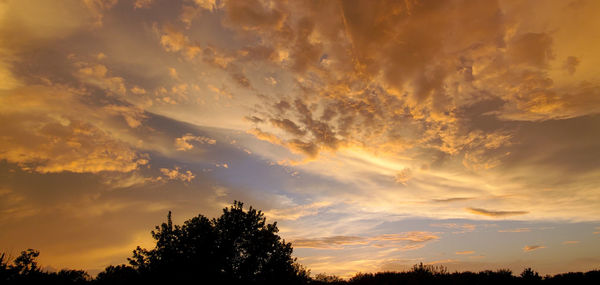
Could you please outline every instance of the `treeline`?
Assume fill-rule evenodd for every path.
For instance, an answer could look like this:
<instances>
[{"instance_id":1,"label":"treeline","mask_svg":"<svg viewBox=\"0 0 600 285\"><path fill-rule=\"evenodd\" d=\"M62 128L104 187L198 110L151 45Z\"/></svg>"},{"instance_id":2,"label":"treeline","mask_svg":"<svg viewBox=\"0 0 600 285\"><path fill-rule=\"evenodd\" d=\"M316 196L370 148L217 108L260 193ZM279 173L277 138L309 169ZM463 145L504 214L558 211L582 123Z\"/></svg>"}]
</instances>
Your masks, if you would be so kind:
<instances>
[{"instance_id":1,"label":"treeline","mask_svg":"<svg viewBox=\"0 0 600 285\"><path fill-rule=\"evenodd\" d=\"M411 271L403 272L390 272L359 274L347 280L331 275L319 274L310 278L310 272L297 263L292 256L292 246L277 235L278 229L276 223L267 224L263 213L252 208L245 210L242 203L237 201L230 207L223 209L223 213L219 218L209 219L201 215L185 221L183 225L173 225L170 211L166 220L151 233L157 244L151 249L136 248L126 264L107 267L94 278L83 270L63 270L56 272L49 272L41 269L36 260L40 253L32 249L25 250L14 259L0 253L0 284L153 284L157 283L172 284L293 284L414 284L600 284L600 271L590 271L586 273L569 273L542 277L530 268L524 270L519 276L514 276L510 270L447 273L446 268L420 264L413 267Z\"/></svg>"},{"instance_id":2,"label":"treeline","mask_svg":"<svg viewBox=\"0 0 600 285\"><path fill-rule=\"evenodd\" d=\"M334 275L318 274L313 277L308 277L308 274L296 280L296 284L325 285L352 285L431 284L526 284L600 284L600 270L589 271L585 273L579 272L573 272L554 275L541 276L531 268L527 268L518 276L513 275L510 270L504 269L493 271L488 270L479 272L456 272L450 273L441 266L422 265L422 263L414 266L411 271L399 272L360 273L347 280ZM166 282L170 284L188 284L192 279L186 281L166 271L159 279L145 278L141 272L128 265L109 266L95 278L91 278L84 270L63 270L56 272L48 272L40 269L35 259L39 255L38 251L28 249L10 263L5 254L0 254L0 284L134 284ZM198 274L195 279L201 282L222 281ZM282 284L264 280L264 284ZM221 283L230 284L237 283L230 280ZM242 279L238 284L247 284Z\"/></svg>"},{"instance_id":3,"label":"treeline","mask_svg":"<svg viewBox=\"0 0 600 285\"><path fill-rule=\"evenodd\" d=\"M579 272L566 273L554 275L541 276L531 268L527 268L518 276L513 275L511 270L506 269L502 269L495 271L488 270L479 272L456 272L450 273L442 266L425 265L421 263L413 266L412 270L404 272L359 273L348 280L343 280L337 276L320 274L311 279L310 284L331 285L371 285L412 284L416 285L421 284L443 285L460 284L470 285L481 284L554 284L600 284L600 270L589 271L585 273Z\"/></svg>"}]
</instances>

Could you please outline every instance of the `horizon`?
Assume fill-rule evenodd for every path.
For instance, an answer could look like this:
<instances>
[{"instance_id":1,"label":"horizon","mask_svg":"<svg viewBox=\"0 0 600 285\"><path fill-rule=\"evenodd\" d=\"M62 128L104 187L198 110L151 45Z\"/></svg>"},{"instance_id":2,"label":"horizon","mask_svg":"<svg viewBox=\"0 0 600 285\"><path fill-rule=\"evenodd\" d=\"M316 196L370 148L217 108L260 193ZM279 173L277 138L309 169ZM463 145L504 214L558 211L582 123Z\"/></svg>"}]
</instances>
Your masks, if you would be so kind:
<instances>
[{"instance_id":1,"label":"horizon","mask_svg":"<svg viewBox=\"0 0 600 285\"><path fill-rule=\"evenodd\" d=\"M136 246L152 247L150 231L164 220L169 210L178 224L199 214L214 218L235 199L264 212L269 223L277 221L281 237L292 244L298 262L314 273L333 274L347 278L359 272L404 271L419 263L446 266L450 272L510 269L515 275L529 266L543 275L600 269L600 30L600 1L452 1L375 1L77 0L48 1L0 0L0 252L17 253L30 247L41 251L39 263L49 269L83 269L95 275L109 265L124 264Z\"/></svg>"}]
</instances>

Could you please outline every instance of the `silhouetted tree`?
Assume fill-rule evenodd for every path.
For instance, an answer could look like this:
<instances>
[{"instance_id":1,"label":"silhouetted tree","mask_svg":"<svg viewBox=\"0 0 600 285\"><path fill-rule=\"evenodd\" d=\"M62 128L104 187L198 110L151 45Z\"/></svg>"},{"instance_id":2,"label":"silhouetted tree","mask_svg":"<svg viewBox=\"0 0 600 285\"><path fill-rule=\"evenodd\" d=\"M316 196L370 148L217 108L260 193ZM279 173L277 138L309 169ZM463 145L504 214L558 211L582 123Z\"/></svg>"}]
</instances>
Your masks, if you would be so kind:
<instances>
[{"instance_id":1,"label":"silhouetted tree","mask_svg":"<svg viewBox=\"0 0 600 285\"><path fill-rule=\"evenodd\" d=\"M133 267L122 264L115 266L111 265L105 268L105 270L99 273L94 281L98 284L133 284L140 281L139 275L137 271Z\"/></svg>"},{"instance_id":2,"label":"silhouetted tree","mask_svg":"<svg viewBox=\"0 0 600 285\"><path fill-rule=\"evenodd\" d=\"M185 282L206 279L217 279L222 282L243 284L292 283L304 283L308 278L308 273L296 263L292 255L292 245L284 241L276 234L278 230L276 223L267 224L263 213L250 207L246 212L243 208L243 203L236 201L231 207L223 209L223 213L219 218L210 220L201 215L188 220L181 226L173 224L170 211L167 217L167 222L156 227L152 234L157 246L150 250L138 247L133 253L133 257L128 259L131 265L144 279Z\"/></svg>"},{"instance_id":3,"label":"silhouetted tree","mask_svg":"<svg viewBox=\"0 0 600 285\"><path fill-rule=\"evenodd\" d=\"M41 270L38 266L36 259L39 255L39 251L31 249L24 250L19 256L12 261L12 266L9 262L9 258L4 253L0 255L0 284L85 284L90 281L90 277L85 271L79 270L62 270L58 272L49 272Z\"/></svg>"},{"instance_id":4,"label":"silhouetted tree","mask_svg":"<svg viewBox=\"0 0 600 285\"><path fill-rule=\"evenodd\" d=\"M525 268L521 274L520 275L522 279L522 281L524 281L528 284L534 284L541 283L542 279L542 278L537 272L530 268Z\"/></svg>"}]
</instances>

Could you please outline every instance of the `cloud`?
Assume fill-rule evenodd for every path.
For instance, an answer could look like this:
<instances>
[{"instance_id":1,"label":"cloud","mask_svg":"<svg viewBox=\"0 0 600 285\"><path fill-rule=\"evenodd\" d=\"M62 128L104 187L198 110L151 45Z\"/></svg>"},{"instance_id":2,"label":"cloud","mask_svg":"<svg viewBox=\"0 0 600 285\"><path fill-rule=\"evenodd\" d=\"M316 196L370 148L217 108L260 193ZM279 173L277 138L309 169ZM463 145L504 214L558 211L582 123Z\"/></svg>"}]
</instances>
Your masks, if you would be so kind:
<instances>
[{"instance_id":1,"label":"cloud","mask_svg":"<svg viewBox=\"0 0 600 285\"><path fill-rule=\"evenodd\" d=\"M265 215L270 219L277 220L296 220L303 217L314 215L318 214L321 209L330 205L330 202L316 202L311 204L299 205L290 207L274 209L273 210L265 211Z\"/></svg>"},{"instance_id":2,"label":"cloud","mask_svg":"<svg viewBox=\"0 0 600 285\"><path fill-rule=\"evenodd\" d=\"M486 216L493 217L504 217L511 216L528 214L530 212L524 211L495 211L478 208L466 208L466 211L469 212L473 214Z\"/></svg>"},{"instance_id":3,"label":"cloud","mask_svg":"<svg viewBox=\"0 0 600 285\"><path fill-rule=\"evenodd\" d=\"M474 198L466 197L455 197L451 198L439 199L434 199L431 201L438 203L448 203L464 201L472 200Z\"/></svg>"},{"instance_id":4,"label":"cloud","mask_svg":"<svg viewBox=\"0 0 600 285\"><path fill-rule=\"evenodd\" d=\"M53 173L66 171L80 173L96 173L104 171L127 172L135 170L139 167L148 163L148 157L139 153L126 142L114 136L107 130L99 127L94 116L103 112L92 111L90 107L78 101L78 96L82 96L80 90L70 88L66 86L30 86L14 90L0 99L0 116L5 123L0 127L0 131L5 135L0 141L1 148L5 151L0 152L0 158L5 159L9 162L18 164L22 169L44 173ZM114 111L131 119L126 122L135 127L137 120L144 117L135 111L131 113L127 107L108 106L104 114L109 118Z\"/></svg>"},{"instance_id":5,"label":"cloud","mask_svg":"<svg viewBox=\"0 0 600 285\"><path fill-rule=\"evenodd\" d=\"M470 250L468 251L459 251L455 252L455 254L460 255L470 255L475 253L475 251Z\"/></svg>"},{"instance_id":6,"label":"cloud","mask_svg":"<svg viewBox=\"0 0 600 285\"><path fill-rule=\"evenodd\" d=\"M104 12L111 9L111 8L117 4L118 0L84 0L83 2L94 16L96 20L95 25L100 26L102 25L103 18L104 16Z\"/></svg>"},{"instance_id":7,"label":"cloud","mask_svg":"<svg viewBox=\"0 0 600 285\"><path fill-rule=\"evenodd\" d=\"M293 143L287 147L313 158L323 150L334 150L347 145L358 145L378 151L390 149L395 153L440 151L461 158L465 167L475 171L492 169L501 164L508 152L500 152L514 140L510 132L495 128L479 127L467 112L473 105L495 100L505 103L492 107L484 114L507 120L544 120L593 114L599 111L593 85L583 88L584 81L574 81L567 85L554 83L550 69L557 57L555 49L556 41L553 32L545 30L534 32L517 28L521 20L515 7L497 4L483 5L476 3L454 5L452 1L443 4L423 3L412 5L401 3L388 3L376 5L360 1L352 5L334 2L321 5L280 3L268 6L226 3L224 9L229 27L244 36L253 36L260 39L247 46L259 45L284 56L280 68L293 76L301 93L288 92L285 96L266 95L263 107L278 101L286 104L285 113L279 105L269 110L275 127L286 129L286 134L273 134L283 142L296 135L304 144L304 149ZM434 26L426 25L422 24L429 18L438 19ZM234 56L232 63L243 60ZM471 33L456 32L462 28ZM260 58L272 64L270 58ZM333 13L340 17L328 17Z\"/></svg>"},{"instance_id":8,"label":"cloud","mask_svg":"<svg viewBox=\"0 0 600 285\"><path fill-rule=\"evenodd\" d=\"M147 117L147 116L141 108L133 106L123 105L108 105L103 108L109 113L122 116L126 122L129 127L134 128L141 126L143 122Z\"/></svg>"},{"instance_id":9,"label":"cloud","mask_svg":"<svg viewBox=\"0 0 600 285\"><path fill-rule=\"evenodd\" d=\"M474 224L466 224L448 223L437 223L433 224L430 224L430 226L435 227L439 227L451 229L458 229L462 231L456 232L453 233L462 233L471 232L475 230L477 226Z\"/></svg>"},{"instance_id":10,"label":"cloud","mask_svg":"<svg viewBox=\"0 0 600 285\"><path fill-rule=\"evenodd\" d=\"M271 119L270 122L275 126L287 132L297 136L302 136L306 134L306 130L301 130L296 124L288 119L279 120L277 119Z\"/></svg>"},{"instance_id":11,"label":"cloud","mask_svg":"<svg viewBox=\"0 0 600 285\"><path fill-rule=\"evenodd\" d=\"M152 5L153 1L154 0L135 0L134 5L134 9L141 9L148 8Z\"/></svg>"},{"instance_id":12,"label":"cloud","mask_svg":"<svg viewBox=\"0 0 600 285\"><path fill-rule=\"evenodd\" d=\"M160 172L170 180L178 180L186 182L190 182L196 177L190 170L184 171L179 171L182 170L178 167L173 168L175 169L161 168L160 167Z\"/></svg>"},{"instance_id":13,"label":"cloud","mask_svg":"<svg viewBox=\"0 0 600 285\"><path fill-rule=\"evenodd\" d=\"M166 51L173 52L180 52L186 59L191 60L203 52L201 47L190 42L189 38L171 26L165 26L160 32L160 43Z\"/></svg>"},{"instance_id":14,"label":"cloud","mask_svg":"<svg viewBox=\"0 0 600 285\"><path fill-rule=\"evenodd\" d=\"M397 173L395 177L395 181L404 185L411 179L412 175L410 168L404 168Z\"/></svg>"},{"instance_id":15,"label":"cloud","mask_svg":"<svg viewBox=\"0 0 600 285\"><path fill-rule=\"evenodd\" d=\"M564 69L571 75L573 75L576 71L577 66L580 64L580 60L577 57L573 56L568 56L565 60L563 64L563 69Z\"/></svg>"},{"instance_id":16,"label":"cloud","mask_svg":"<svg viewBox=\"0 0 600 285\"><path fill-rule=\"evenodd\" d=\"M258 128L254 128L247 131L248 133L253 135L257 138L261 140L269 142L273 144L281 145L282 141L276 136L270 133L262 131L262 130Z\"/></svg>"},{"instance_id":17,"label":"cloud","mask_svg":"<svg viewBox=\"0 0 600 285\"><path fill-rule=\"evenodd\" d=\"M80 63L76 64L81 66L76 75L84 82L123 96L127 94L127 89L125 86L125 82L122 77L114 76L109 76L107 67L101 64L95 64L91 65L84 63Z\"/></svg>"},{"instance_id":18,"label":"cloud","mask_svg":"<svg viewBox=\"0 0 600 285\"><path fill-rule=\"evenodd\" d=\"M561 243L566 245L569 244L576 244L581 242L577 240L570 240L568 241L564 241Z\"/></svg>"},{"instance_id":19,"label":"cloud","mask_svg":"<svg viewBox=\"0 0 600 285\"><path fill-rule=\"evenodd\" d=\"M399 248L404 250L408 250L417 249L424 247L427 242L439 239L439 237L436 233L421 231L414 231L398 234L387 234L373 237L369 240L374 241L373 246L378 247L386 247Z\"/></svg>"},{"instance_id":20,"label":"cloud","mask_svg":"<svg viewBox=\"0 0 600 285\"><path fill-rule=\"evenodd\" d=\"M523 251L526 252L528 252L536 250L545 248L545 246L537 245L529 245L524 247L523 246Z\"/></svg>"},{"instance_id":21,"label":"cloud","mask_svg":"<svg viewBox=\"0 0 600 285\"><path fill-rule=\"evenodd\" d=\"M397 234L387 234L370 237L348 236L335 236L319 238L303 239L297 239L292 242L293 246L299 248L335 249L341 249L347 246L369 246L379 248L394 248L402 250L412 250L421 248L425 246L426 243L440 238L435 233L418 231L414 231Z\"/></svg>"},{"instance_id":22,"label":"cloud","mask_svg":"<svg viewBox=\"0 0 600 285\"><path fill-rule=\"evenodd\" d=\"M264 120L258 117L254 116L245 116L244 118L248 121L254 123L260 123L264 122Z\"/></svg>"},{"instance_id":23,"label":"cloud","mask_svg":"<svg viewBox=\"0 0 600 285\"><path fill-rule=\"evenodd\" d=\"M498 232L508 232L512 233L525 232L529 232L532 230L529 228L518 228L514 229L510 229L498 230Z\"/></svg>"},{"instance_id":24,"label":"cloud","mask_svg":"<svg viewBox=\"0 0 600 285\"><path fill-rule=\"evenodd\" d=\"M191 133L187 133L181 137L175 139L175 146L177 150L182 151L190 150L194 148L194 146L189 142L196 142L202 144L207 144L212 145L216 144L216 140L207 137L201 136L195 136Z\"/></svg>"},{"instance_id":25,"label":"cloud","mask_svg":"<svg viewBox=\"0 0 600 285\"><path fill-rule=\"evenodd\" d=\"M330 249L335 248L340 249L347 245L365 245L369 243L365 238L356 236L330 236L332 237L327 237L312 239L297 239L292 241L293 246L297 248L309 248Z\"/></svg>"}]
</instances>

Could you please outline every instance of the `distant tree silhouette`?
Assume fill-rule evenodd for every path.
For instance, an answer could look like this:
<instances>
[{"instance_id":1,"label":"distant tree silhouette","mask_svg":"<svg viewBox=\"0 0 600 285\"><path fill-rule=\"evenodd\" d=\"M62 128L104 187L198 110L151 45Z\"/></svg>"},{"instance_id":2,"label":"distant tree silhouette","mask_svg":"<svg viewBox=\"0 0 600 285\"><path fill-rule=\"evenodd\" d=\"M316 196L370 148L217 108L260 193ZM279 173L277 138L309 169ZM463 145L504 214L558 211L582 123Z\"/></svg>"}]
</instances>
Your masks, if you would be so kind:
<instances>
[{"instance_id":1,"label":"distant tree silhouette","mask_svg":"<svg viewBox=\"0 0 600 285\"><path fill-rule=\"evenodd\" d=\"M181 226L173 224L170 211L167 217L167 222L156 227L152 234L157 246L149 250L137 247L129 261L133 269L137 271L141 279L185 282L212 279L227 283L252 284L282 283L295 284L305 283L308 279L308 273L295 262L291 255L293 250L291 244L284 241L276 234L278 230L276 223L267 224L263 213L250 207L246 212L243 208L243 203L235 201L231 207L223 209L223 214L218 218L210 220L201 215L188 220ZM105 270L104 279L111 274Z\"/></svg>"},{"instance_id":2,"label":"distant tree silhouette","mask_svg":"<svg viewBox=\"0 0 600 285\"><path fill-rule=\"evenodd\" d=\"M315 284L345 284L344 280L338 276L334 275L329 275L325 273L320 273L313 277L312 279L312 283Z\"/></svg>"},{"instance_id":3,"label":"distant tree silhouette","mask_svg":"<svg viewBox=\"0 0 600 285\"><path fill-rule=\"evenodd\" d=\"M133 268L129 266L123 264L115 266L111 265L106 267L104 271L99 273L96 278L95 281L96 284L112 284L116 285L123 284L134 284L140 281L139 275L137 271Z\"/></svg>"},{"instance_id":4,"label":"distant tree silhouette","mask_svg":"<svg viewBox=\"0 0 600 285\"><path fill-rule=\"evenodd\" d=\"M14 260L14 264L13 269L17 271L21 275L29 275L34 274L40 271L36 262L35 259L39 256L40 252L32 249L28 249L20 253L22 254Z\"/></svg>"},{"instance_id":5,"label":"distant tree silhouette","mask_svg":"<svg viewBox=\"0 0 600 285\"><path fill-rule=\"evenodd\" d=\"M542 279L542 277L535 271L531 268L525 268L521 274L520 275L523 281L525 281L529 284L534 284L541 283Z\"/></svg>"},{"instance_id":6,"label":"distant tree silhouette","mask_svg":"<svg viewBox=\"0 0 600 285\"><path fill-rule=\"evenodd\" d=\"M85 284L90 281L90 277L85 271L79 270L62 270L58 272L47 272L40 269L37 264L36 259L40 253L38 250L28 249L21 252L21 254L10 263L9 258L4 253L0 254L0 284Z\"/></svg>"}]
</instances>

